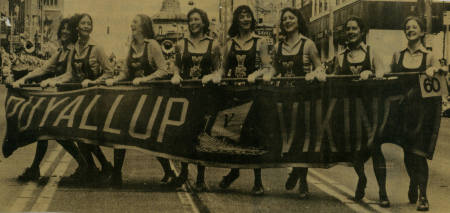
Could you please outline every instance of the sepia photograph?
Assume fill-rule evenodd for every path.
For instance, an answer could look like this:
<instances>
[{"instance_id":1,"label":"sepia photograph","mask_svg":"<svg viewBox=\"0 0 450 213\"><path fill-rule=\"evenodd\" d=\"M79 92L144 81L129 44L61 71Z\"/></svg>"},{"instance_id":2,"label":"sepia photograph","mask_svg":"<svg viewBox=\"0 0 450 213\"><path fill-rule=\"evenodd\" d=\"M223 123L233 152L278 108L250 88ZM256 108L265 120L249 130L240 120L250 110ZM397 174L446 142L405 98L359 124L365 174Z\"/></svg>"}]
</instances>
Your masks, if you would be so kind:
<instances>
[{"instance_id":1,"label":"sepia photograph","mask_svg":"<svg viewBox=\"0 0 450 213\"><path fill-rule=\"evenodd\" d=\"M40 212L113 213L181 212L185 213L272 212L400 213L419 212L446 213L450 208L450 158L446 151L450 151L450 74L450 0L97 0L0 0L0 213Z\"/></svg>"}]
</instances>

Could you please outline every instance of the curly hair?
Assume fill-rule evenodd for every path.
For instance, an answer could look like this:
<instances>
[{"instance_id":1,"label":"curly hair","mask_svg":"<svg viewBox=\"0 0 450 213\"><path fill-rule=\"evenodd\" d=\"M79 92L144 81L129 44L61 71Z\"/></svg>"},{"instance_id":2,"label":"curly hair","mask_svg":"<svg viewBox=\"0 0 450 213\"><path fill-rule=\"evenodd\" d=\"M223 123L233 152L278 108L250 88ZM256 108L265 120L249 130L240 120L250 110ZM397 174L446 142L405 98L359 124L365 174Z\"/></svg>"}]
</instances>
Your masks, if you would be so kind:
<instances>
[{"instance_id":1,"label":"curly hair","mask_svg":"<svg viewBox=\"0 0 450 213\"><path fill-rule=\"evenodd\" d=\"M71 18L66 18L62 19L58 28L57 35L57 37L60 41L61 37L62 31L66 26L67 24L67 28L70 32L69 42L74 43L76 42L77 38L76 25L75 27L74 20Z\"/></svg>"},{"instance_id":2,"label":"curly hair","mask_svg":"<svg viewBox=\"0 0 450 213\"><path fill-rule=\"evenodd\" d=\"M345 22L344 27L347 27L347 24L351 21L355 21L360 29L360 31L362 35L362 40L365 44L366 42L366 38L368 31L364 22L360 17L352 16L354 17L351 17Z\"/></svg>"},{"instance_id":3,"label":"curly hair","mask_svg":"<svg viewBox=\"0 0 450 213\"><path fill-rule=\"evenodd\" d=\"M77 28L82 18L87 17L90 19L92 27L93 29L93 21L92 17L88 14L87 13L83 13L81 14L75 14L72 18L74 23L75 29ZM78 34L78 30L76 30L77 32Z\"/></svg>"},{"instance_id":4,"label":"curly hair","mask_svg":"<svg viewBox=\"0 0 450 213\"><path fill-rule=\"evenodd\" d=\"M252 20L251 27L251 31L254 31L256 28L256 20L252 11L249 6L245 5L240 5L242 6L237 7L233 14L232 23L232 24L229 29L228 34L230 37L234 37L239 34L239 15L244 12L249 13L251 16Z\"/></svg>"},{"instance_id":5,"label":"curly hair","mask_svg":"<svg viewBox=\"0 0 450 213\"><path fill-rule=\"evenodd\" d=\"M300 10L295 8L288 7L283 9L282 8L280 19L280 25L281 33L282 35L286 35L286 32L283 26L283 17L286 12L290 12L296 16L298 24L298 32L306 36L308 35L308 31L307 24Z\"/></svg>"},{"instance_id":6,"label":"curly hair","mask_svg":"<svg viewBox=\"0 0 450 213\"><path fill-rule=\"evenodd\" d=\"M210 30L209 28L210 24L208 17L206 12L202 10L197 8L194 8L188 12L187 17L189 21L189 18L192 14L197 13L199 14L202 21L204 25L203 29L203 33L208 34Z\"/></svg>"}]
</instances>

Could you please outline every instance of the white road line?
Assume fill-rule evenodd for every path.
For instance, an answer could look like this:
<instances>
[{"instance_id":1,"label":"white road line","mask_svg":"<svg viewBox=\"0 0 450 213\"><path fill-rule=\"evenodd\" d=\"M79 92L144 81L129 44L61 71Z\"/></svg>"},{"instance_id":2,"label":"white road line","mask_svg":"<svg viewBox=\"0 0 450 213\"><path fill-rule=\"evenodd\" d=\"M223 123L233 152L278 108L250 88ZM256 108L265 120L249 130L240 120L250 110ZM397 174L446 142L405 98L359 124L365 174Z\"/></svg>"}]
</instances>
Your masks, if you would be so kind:
<instances>
[{"instance_id":1,"label":"white road line","mask_svg":"<svg viewBox=\"0 0 450 213\"><path fill-rule=\"evenodd\" d=\"M310 175L308 178L310 180L309 183L311 183L321 190L322 191L336 198L340 201L345 205L356 212L361 213L370 213L372 212L365 207L359 204L348 198L348 196L342 195L344 194L338 192L331 188L321 181Z\"/></svg>"},{"instance_id":2,"label":"white road line","mask_svg":"<svg viewBox=\"0 0 450 213\"><path fill-rule=\"evenodd\" d=\"M48 184L46 185L42 191L34 204L31 209L31 212L47 212L50 204L53 199L53 197L58 187L58 183L61 178L61 177L65 172L69 166L70 162L72 159L71 155L67 153L66 152L64 156L53 173Z\"/></svg>"},{"instance_id":3,"label":"white road line","mask_svg":"<svg viewBox=\"0 0 450 213\"><path fill-rule=\"evenodd\" d=\"M38 187L37 183L33 182L28 182L25 187L22 191L21 193L16 199L13 205L10 207L9 212L23 212L25 208L29 201L33 198L33 194L38 188ZM51 152L49 156L44 162L40 168L41 168L41 174L45 175L48 171L51 166L55 161L57 157L60 153L63 150L61 146L56 146L56 148Z\"/></svg>"},{"instance_id":4,"label":"white road line","mask_svg":"<svg viewBox=\"0 0 450 213\"><path fill-rule=\"evenodd\" d=\"M186 185L184 183L182 187L183 191L177 191L177 194L183 206L185 212L200 213L199 209L198 208L195 204L191 195L187 191ZM173 164L173 162L171 161L169 161L172 169L178 177L178 172Z\"/></svg>"},{"instance_id":5,"label":"white road line","mask_svg":"<svg viewBox=\"0 0 450 213\"><path fill-rule=\"evenodd\" d=\"M316 176L324 182L335 187L341 191L349 196L353 196L354 192L352 190L338 182L331 179L313 169L308 169L309 173ZM370 200L366 198L364 198L360 201L368 205L377 212L384 213L390 213L393 212L386 208L383 208L378 205L376 201Z\"/></svg>"}]
</instances>

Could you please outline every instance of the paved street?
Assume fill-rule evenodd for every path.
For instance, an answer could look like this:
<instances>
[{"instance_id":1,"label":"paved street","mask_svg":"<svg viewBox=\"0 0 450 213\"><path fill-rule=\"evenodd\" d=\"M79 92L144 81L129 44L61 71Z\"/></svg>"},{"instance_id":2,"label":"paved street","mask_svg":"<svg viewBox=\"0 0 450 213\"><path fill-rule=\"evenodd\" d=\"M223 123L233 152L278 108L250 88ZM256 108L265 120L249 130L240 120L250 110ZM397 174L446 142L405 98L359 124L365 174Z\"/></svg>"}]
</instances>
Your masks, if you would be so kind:
<instances>
[{"instance_id":1,"label":"paved street","mask_svg":"<svg viewBox=\"0 0 450 213\"><path fill-rule=\"evenodd\" d=\"M241 177L226 190L221 190L217 184L229 169L215 168L207 168L206 177L208 192L196 193L189 187L195 183L196 168L192 165L189 183L183 190L175 191L165 189L158 185L163 173L157 160L147 153L137 150L129 150L126 156L123 172L124 185L119 189L108 187L91 188L83 187L58 187L59 178L72 174L76 167L75 161L56 142L50 142L48 151L41 165L41 174L46 177L40 182L19 183L16 179L31 162L34 156L36 143L20 149L7 159L0 157L0 212L149 212L315 212L415 212L415 205L408 204L407 195L409 181L403 163L403 153L399 147L389 144L382 146L388 163L388 180L387 184L388 194L391 201L391 208L384 209L375 204L378 199L378 191L370 160L366 164L366 173L368 177L368 185L366 191L366 199L357 203L352 200L357 181L357 177L352 167L337 166L330 169L311 169L308 177L311 196L309 200L298 200L297 190L286 191L283 186L290 170L284 169L263 169L263 181L266 194L257 198L250 193L253 182L253 170L241 170ZM450 209L449 196L450 172L448 168L450 156L445 154L450 152L450 119L443 117L434 160L429 162L430 170L429 188L430 212L446 212ZM2 140L5 133L4 106L0 107L0 135ZM112 148L103 148L108 158L112 161ZM0 86L0 103L4 103L5 89ZM171 163L179 171L178 162Z\"/></svg>"}]
</instances>

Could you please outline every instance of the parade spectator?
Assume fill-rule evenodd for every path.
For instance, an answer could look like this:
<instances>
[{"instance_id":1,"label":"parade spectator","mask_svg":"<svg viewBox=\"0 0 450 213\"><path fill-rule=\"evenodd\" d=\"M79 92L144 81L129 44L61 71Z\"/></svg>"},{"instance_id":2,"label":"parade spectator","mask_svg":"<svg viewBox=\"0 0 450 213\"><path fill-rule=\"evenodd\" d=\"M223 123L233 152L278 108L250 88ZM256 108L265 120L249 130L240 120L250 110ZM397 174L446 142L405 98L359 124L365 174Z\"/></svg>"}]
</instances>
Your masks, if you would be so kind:
<instances>
[{"instance_id":1,"label":"parade spectator","mask_svg":"<svg viewBox=\"0 0 450 213\"><path fill-rule=\"evenodd\" d=\"M132 42L131 42L126 64L119 74L113 78L106 80L106 85L111 86L117 82L125 80L131 80L135 86L152 80L163 78L169 75L166 69L166 61L162 53L160 45L154 39L155 33L154 35L152 20L147 15L139 14L133 20L131 24ZM122 168L125 156L125 149L114 149L114 170L112 178L112 184L118 186L122 185ZM165 174L161 181L162 184L166 184L174 178L175 174L171 168L169 160L158 156L157 158L163 168Z\"/></svg>"}]
</instances>

